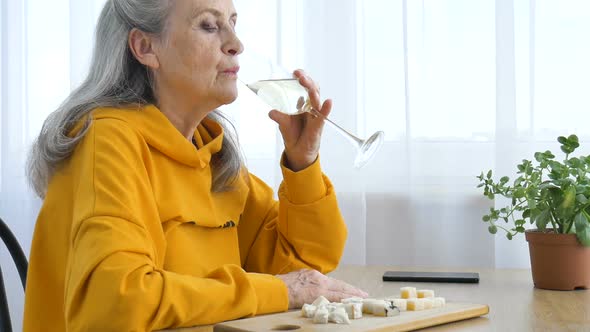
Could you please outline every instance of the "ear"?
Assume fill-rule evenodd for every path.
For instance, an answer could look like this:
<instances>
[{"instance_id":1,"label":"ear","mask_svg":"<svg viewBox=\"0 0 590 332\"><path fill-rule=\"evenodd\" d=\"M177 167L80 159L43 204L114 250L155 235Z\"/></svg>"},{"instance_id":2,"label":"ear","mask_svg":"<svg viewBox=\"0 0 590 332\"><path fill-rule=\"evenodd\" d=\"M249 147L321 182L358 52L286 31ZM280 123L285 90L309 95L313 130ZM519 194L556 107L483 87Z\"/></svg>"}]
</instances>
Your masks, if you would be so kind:
<instances>
[{"instance_id":1,"label":"ear","mask_svg":"<svg viewBox=\"0 0 590 332\"><path fill-rule=\"evenodd\" d=\"M157 55L154 51L155 48L154 45L155 40L148 34L134 27L129 33L128 44L131 51L135 58L142 64L152 69L159 69L159 61Z\"/></svg>"}]
</instances>

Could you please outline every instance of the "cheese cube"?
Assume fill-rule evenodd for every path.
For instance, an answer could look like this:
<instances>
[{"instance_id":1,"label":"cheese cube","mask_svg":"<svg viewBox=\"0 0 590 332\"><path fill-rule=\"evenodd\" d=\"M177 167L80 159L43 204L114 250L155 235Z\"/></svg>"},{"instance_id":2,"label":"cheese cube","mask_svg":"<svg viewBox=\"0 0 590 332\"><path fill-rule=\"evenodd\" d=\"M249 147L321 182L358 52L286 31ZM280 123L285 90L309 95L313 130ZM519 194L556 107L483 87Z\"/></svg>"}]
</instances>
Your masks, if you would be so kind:
<instances>
[{"instance_id":1,"label":"cheese cube","mask_svg":"<svg viewBox=\"0 0 590 332\"><path fill-rule=\"evenodd\" d=\"M384 300L393 302L393 305L400 309L400 311L406 311L407 309L407 299L393 298L387 298Z\"/></svg>"},{"instance_id":2,"label":"cheese cube","mask_svg":"<svg viewBox=\"0 0 590 332\"><path fill-rule=\"evenodd\" d=\"M330 303L329 299L328 301L324 296L320 296L311 304L318 308L323 305L326 305Z\"/></svg>"},{"instance_id":3,"label":"cheese cube","mask_svg":"<svg viewBox=\"0 0 590 332\"><path fill-rule=\"evenodd\" d=\"M329 315L328 309L324 306L317 308L313 318L313 323L318 324L327 324Z\"/></svg>"},{"instance_id":4,"label":"cheese cube","mask_svg":"<svg viewBox=\"0 0 590 332\"><path fill-rule=\"evenodd\" d=\"M362 313L371 314L372 314L373 310L373 303L374 303L380 300L369 298L365 298L367 299L363 299Z\"/></svg>"},{"instance_id":5,"label":"cheese cube","mask_svg":"<svg viewBox=\"0 0 590 332\"><path fill-rule=\"evenodd\" d=\"M362 318L362 312L363 306L362 302L355 302L353 303L346 303L344 307L350 319L357 319Z\"/></svg>"},{"instance_id":6,"label":"cheese cube","mask_svg":"<svg viewBox=\"0 0 590 332\"><path fill-rule=\"evenodd\" d=\"M445 298L441 297L435 297L433 300L433 308L442 307L446 304Z\"/></svg>"},{"instance_id":7,"label":"cheese cube","mask_svg":"<svg viewBox=\"0 0 590 332\"><path fill-rule=\"evenodd\" d=\"M387 301L383 300L383 301L373 303L373 314L376 316L384 316L389 317L396 316L400 314L400 309L394 306L392 301Z\"/></svg>"},{"instance_id":8,"label":"cheese cube","mask_svg":"<svg viewBox=\"0 0 590 332\"><path fill-rule=\"evenodd\" d=\"M403 299L417 298L417 292L415 287L402 287L400 290L400 294Z\"/></svg>"},{"instance_id":9,"label":"cheese cube","mask_svg":"<svg viewBox=\"0 0 590 332\"><path fill-rule=\"evenodd\" d=\"M429 309L433 308L433 298L424 298L420 299L424 304L424 309Z\"/></svg>"},{"instance_id":10,"label":"cheese cube","mask_svg":"<svg viewBox=\"0 0 590 332\"><path fill-rule=\"evenodd\" d=\"M351 298L346 298L341 300L341 303L361 303L363 302L363 298L357 297L349 297Z\"/></svg>"},{"instance_id":11,"label":"cheese cube","mask_svg":"<svg viewBox=\"0 0 590 332\"><path fill-rule=\"evenodd\" d=\"M317 309L314 305L308 304L304 304L302 308L302 316L308 318L313 318Z\"/></svg>"},{"instance_id":12,"label":"cheese cube","mask_svg":"<svg viewBox=\"0 0 590 332\"><path fill-rule=\"evenodd\" d=\"M368 306L367 309L367 313L375 315L375 312L382 311L382 308L385 307L386 303L385 300L376 299L372 301L371 301Z\"/></svg>"},{"instance_id":13,"label":"cheese cube","mask_svg":"<svg viewBox=\"0 0 590 332\"><path fill-rule=\"evenodd\" d=\"M434 291L432 290L428 290L424 289L422 290L418 290L417 293L417 297L420 298L434 298Z\"/></svg>"},{"instance_id":14,"label":"cheese cube","mask_svg":"<svg viewBox=\"0 0 590 332\"><path fill-rule=\"evenodd\" d=\"M350 321L348 315L345 310L345 308L340 306L341 307L336 307L333 311L329 313L328 320L335 323L340 324L350 324Z\"/></svg>"},{"instance_id":15,"label":"cheese cube","mask_svg":"<svg viewBox=\"0 0 590 332\"><path fill-rule=\"evenodd\" d=\"M412 299L407 299L407 310L410 311L417 311L424 310L424 303L423 299L414 298Z\"/></svg>"},{"instance_id":16,"label":"cheese cube","mask_svg":"<svg viewBox=\"0 0 590 332\"><path fill-rule=\"evenodd\" d=\"M346 304L340 303L330 303L324 306L330 311L328 312L332 312L338 308L342 307L343 309L345 305Z\"/></svg>"}]
</instances>

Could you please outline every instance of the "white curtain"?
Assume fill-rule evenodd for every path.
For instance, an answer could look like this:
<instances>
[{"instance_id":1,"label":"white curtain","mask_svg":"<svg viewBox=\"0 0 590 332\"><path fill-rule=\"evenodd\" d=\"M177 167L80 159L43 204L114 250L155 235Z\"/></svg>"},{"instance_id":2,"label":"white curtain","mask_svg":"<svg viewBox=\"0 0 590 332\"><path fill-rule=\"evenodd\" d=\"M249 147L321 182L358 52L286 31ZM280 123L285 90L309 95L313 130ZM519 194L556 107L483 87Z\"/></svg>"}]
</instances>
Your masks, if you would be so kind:
<instances>
[{"instance_id":1,"label":"white curtain","mask_svg":"<svg viewBox=\"0 0 590 332\"><path fill-rule=\"evenodd\" d=\"M356 0L276 1L277 16L257 16L257 24L268 28L276 24L277 61L291 68L305 68L321 83L323 96L334 98L333 120L365 137L377 130L384 130L387 134L384 146L372 163L359 171L351 169L353 149L330 128L326 129L322 147L323 167L336 185L344 213L351 231L344 259L346 263L457 267L529 267L528 250L523 235L510 242L503 235L491 236L481 218L492 205L505 206L505 200L490 201L481 195L475 176L491 168L497 174L514 176L517 162L524 158L531 159L534 151L551 149L561 156L555 137L575 133L582 139L582 146L576 153L588 154L590 100L587 91L590 86L590 3L582 0ZM251 43L268 43L266 38L252 38Z\"/></svg>"},{"instance_id":2,"label":"white curtain","mask_svg":"<svg viewBox=\"0 0 590 332\"><path fill-rule=\"evenodd\" d=\"M0 15L0 217L10 226L28 256L36 216L41 203L28 187L24 171L26 155L33 139L37 135L46 116L62 102L71 90L81 82L86 72L93 44L92 38L95 21L105 0L1 0ZM24 294L13 262L3 244L0 244L0 261L4 275L14 331L21 331Z\"/></svg>"},{"instance_id":3,"label":"white curtain","mask_svg":"<svg viewBox=\"0 0 590 332\"><path fill-rule=\"evenodd\" d=\"M320 161L334 183L350 232L343 263L386 264L413 266L472 267L529 267L528 252L523 236L510 242L501 236L491 237L481 217L493 203L502 207L503 201L490 202L480 194L475 177L483 170L493 169L496 174L514 175L515 163L539 150L557 150L556 136L575 133L582 139L581 153L588 154L590 101L587 90L590 86L590 2L580 0L234 0L239 14L238 33L247 48L241 60L243 77L254 71L265 70L270 60L288 69L305 68L321 86L322 96L334 99L332 120L365 138L378 129L386 131L386 143L372 162L360 171L353 168L354 148L332 128L325 128ZM35 219L40 203L26 186L24 167L26 152L47 114L52 111L85 76L91 52L94 24L105 0L2 0L0 10L0 216L9 224L28 254ZM282 142L274 124L266 117L267 109L241 93L237 102L224 108L236 124L250 170L276 188L281 178L277 162ZM23 296L13 264L2 246L0 258L6 281L15 330L21 330Z\"/></svg>"}]
</instances>

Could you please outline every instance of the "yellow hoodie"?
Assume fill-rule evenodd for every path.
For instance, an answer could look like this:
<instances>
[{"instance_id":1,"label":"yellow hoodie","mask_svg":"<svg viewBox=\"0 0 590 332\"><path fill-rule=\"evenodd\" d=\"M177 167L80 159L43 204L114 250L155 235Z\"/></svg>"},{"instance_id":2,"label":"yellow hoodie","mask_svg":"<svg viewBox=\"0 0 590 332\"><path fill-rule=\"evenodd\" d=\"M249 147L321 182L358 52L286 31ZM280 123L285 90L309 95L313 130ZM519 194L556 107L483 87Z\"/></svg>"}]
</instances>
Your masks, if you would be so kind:
<instances>
[{"instance_id":1,"label":"yellow hoodie","mask_svg":"<svg viewBox=\"0 0 590 332\"><path fill-rule=\"evenodd\" d=\"M204 120L194 135L198 149L185 138L155 106L147 106L140 110L103 108L93 111L91 127L71 156L53 176L36 224L31 251L25 303L24 331L145 331L199 325L288 309L288 295L286 285L274 275L302 268L313 268L325 273L334 269L339 262L346 238L346 228L339 211L333 189L329 181L321 172L318 161L298 173L282 167L284 180L279 190L279 201L274 200L272 190L258 178L246 171L238 180L234 191L211 194L211 156L220 150L223 136L222 128L214 121Z\"/></svg>"}]
</instances>

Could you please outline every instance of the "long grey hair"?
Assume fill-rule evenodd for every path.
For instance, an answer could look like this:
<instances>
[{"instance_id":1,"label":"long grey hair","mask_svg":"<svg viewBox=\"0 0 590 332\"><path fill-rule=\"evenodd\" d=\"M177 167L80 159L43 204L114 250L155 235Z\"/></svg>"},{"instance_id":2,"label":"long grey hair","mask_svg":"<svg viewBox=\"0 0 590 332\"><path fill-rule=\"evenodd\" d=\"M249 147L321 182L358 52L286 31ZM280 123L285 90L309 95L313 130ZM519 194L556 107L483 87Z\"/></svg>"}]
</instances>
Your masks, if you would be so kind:
<instances>
[{"instance_id":1,"label":"long grey hair","mask_svg":"<svg viewBox=\"0 0 590 332\"><path fill-rule=\"evenodd\" d=\"M128 36L131 28L137 28L145 32L163 36L165 31L166 20L171 8L172 1L152 0L108 0L100 15L96 30L96 39L89 74L81 85L71 93L58 109L51 113L45 121L39 135L33 144L28 160L27 173L31 186L40 197L44 198L49 181L59 165L71 155L76 146L86 133L90 125L90 116L82 131L74 137L67 136L72 127L97 107L118 107L134 105L156 104L151 72L134 58L128 46ZM211 191L216 192L231 190L232 184L239 174L243 161L238 142L235 135L235 127L216 109L207 116L220 123L224 127L223 149L214 155L211 162L213 176Z\"/></svg>"}]
</instances>

